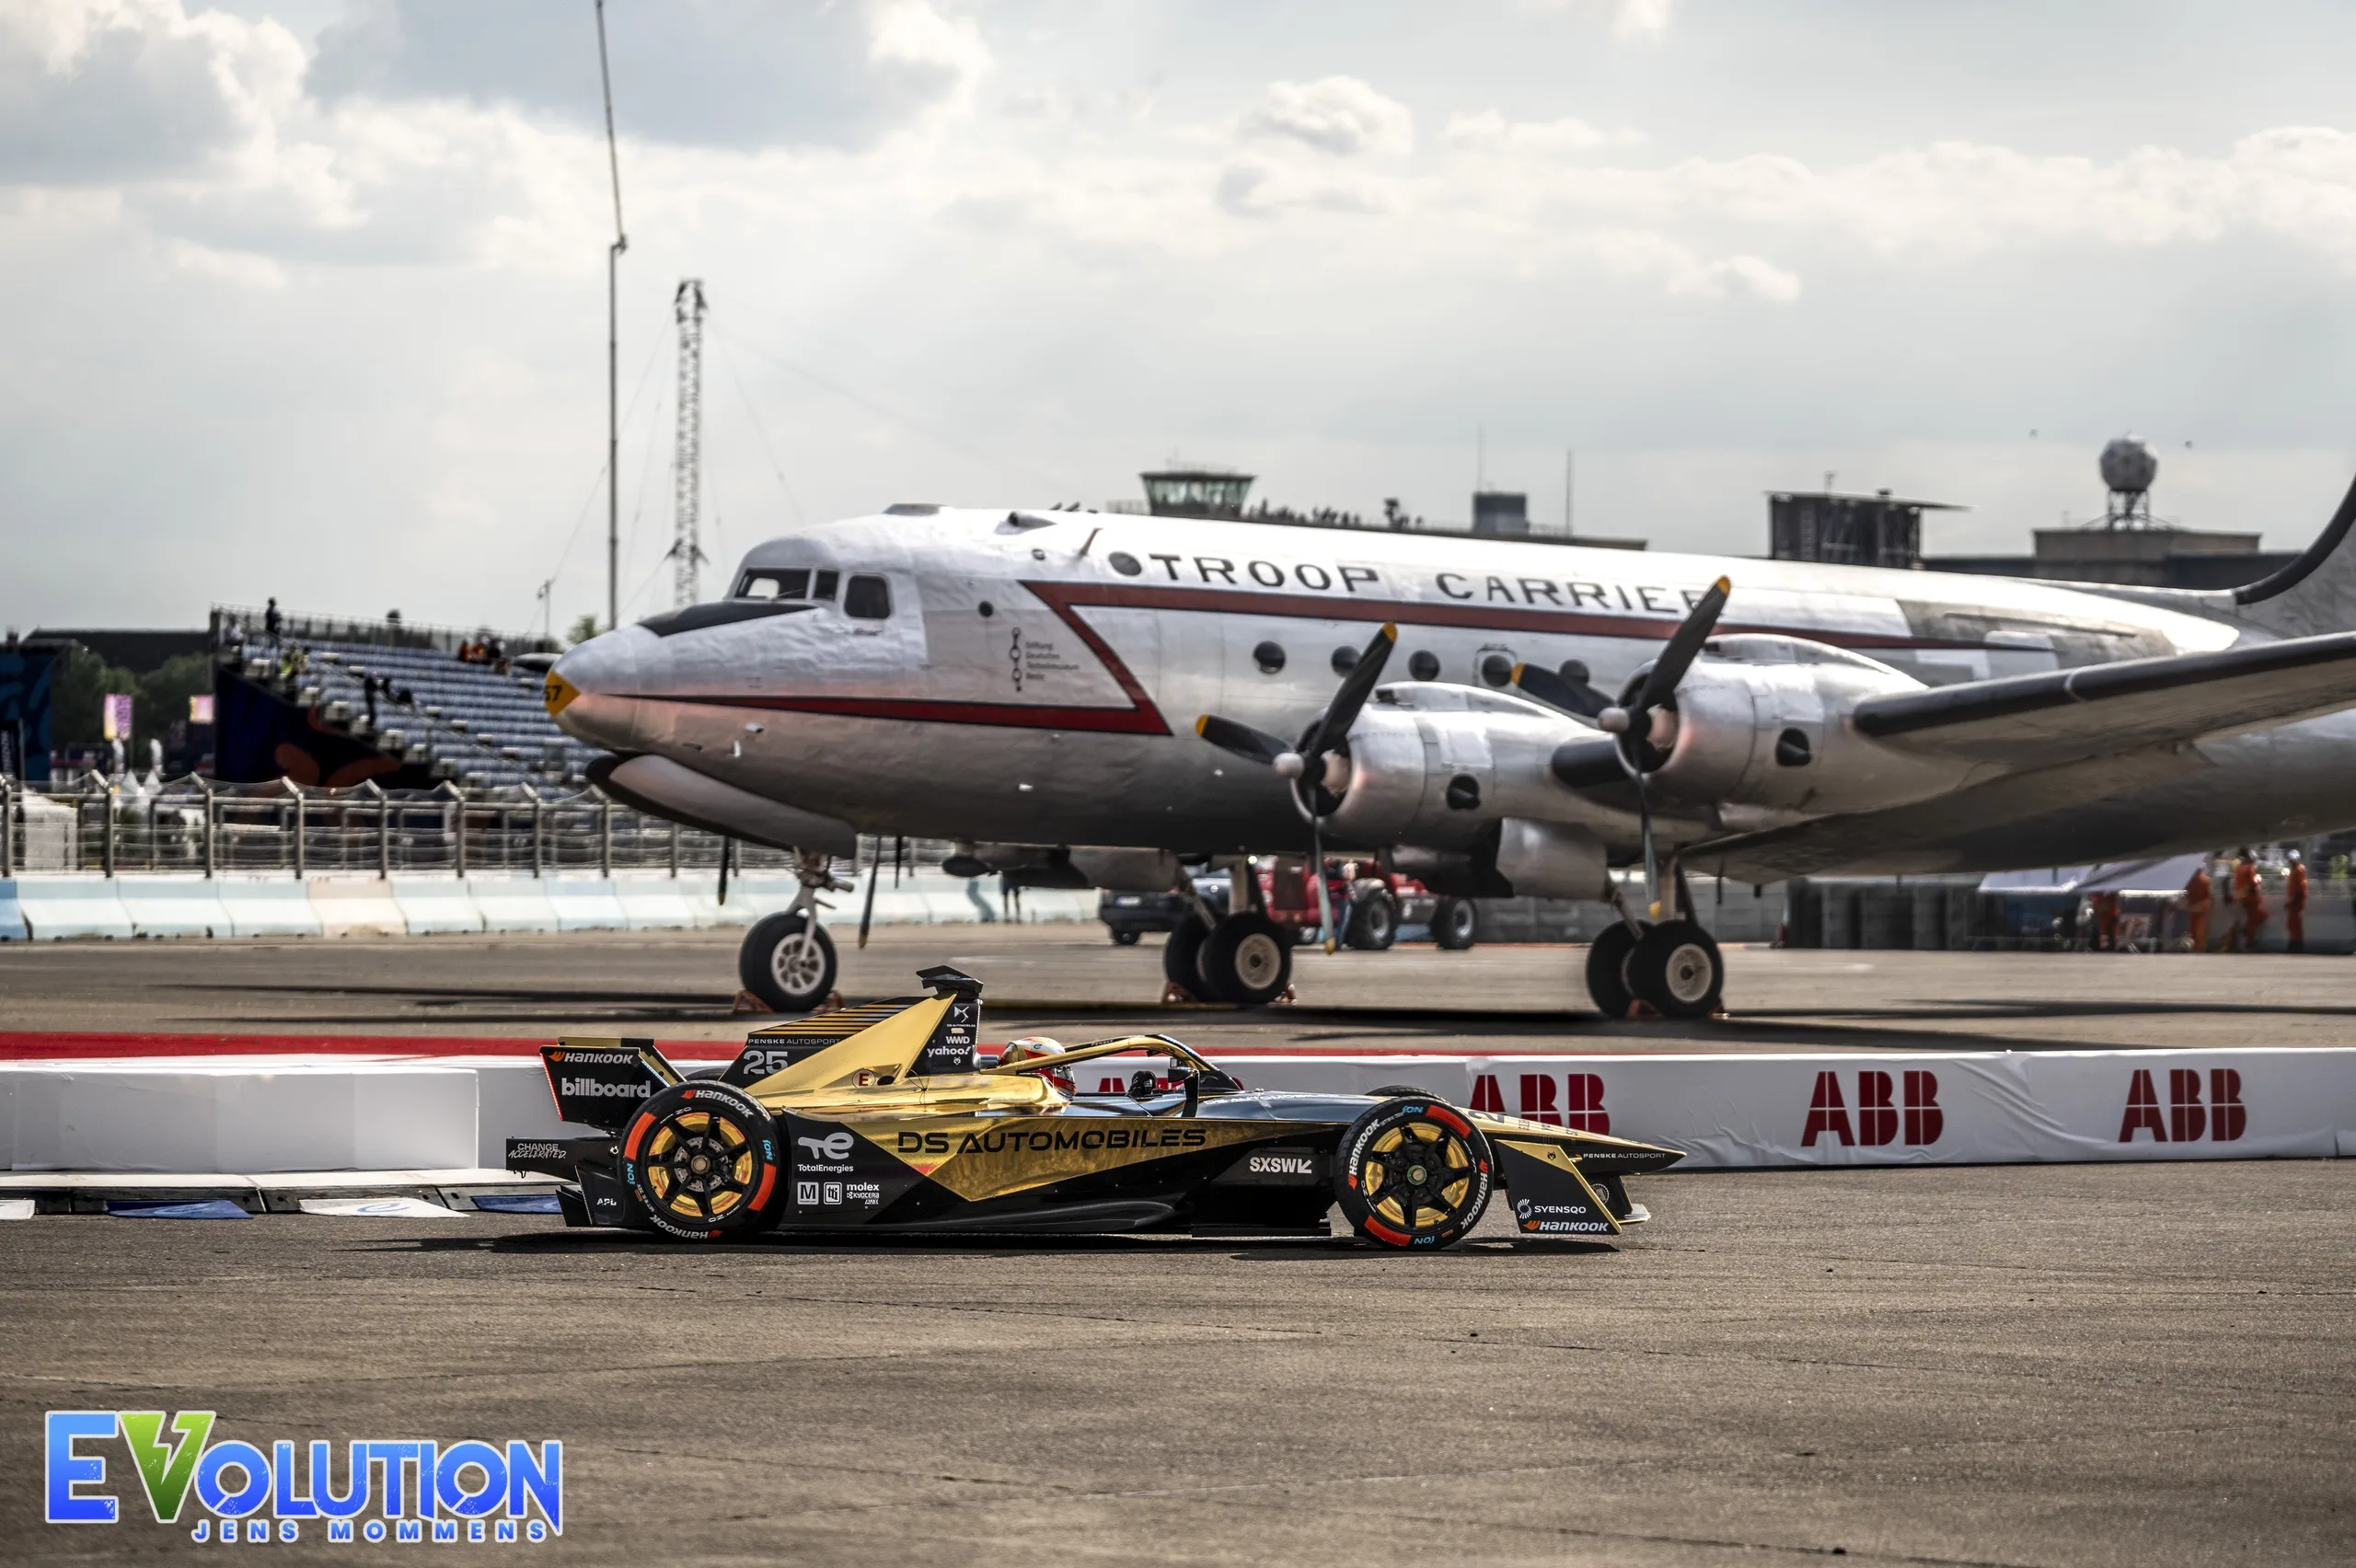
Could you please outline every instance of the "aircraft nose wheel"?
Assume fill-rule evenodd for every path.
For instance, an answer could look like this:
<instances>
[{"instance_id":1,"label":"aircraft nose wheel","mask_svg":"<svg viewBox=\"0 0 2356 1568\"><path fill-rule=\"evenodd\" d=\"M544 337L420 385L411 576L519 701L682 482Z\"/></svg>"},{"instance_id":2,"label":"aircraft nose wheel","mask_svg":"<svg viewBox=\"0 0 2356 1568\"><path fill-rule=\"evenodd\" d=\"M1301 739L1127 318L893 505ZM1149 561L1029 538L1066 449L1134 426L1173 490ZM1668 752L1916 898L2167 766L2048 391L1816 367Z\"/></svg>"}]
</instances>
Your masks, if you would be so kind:
<instances>
[{"instance_id":1,"label":"aircraft nose wheel","mask_svg":"<svg viewBox=\"0 0 2356 1568\"><path fill-rule=\"evenodd\" d=\"M702 1079L662 1090L646 1101L626 1128L623 1140L624 1175L653 1225L671 1235L699 1239L716 1239L765 1228L778 1215L774 1123L760 1104L732 1086Z\"/></svg>"},{"instance_id":2,"label":"aircraft nose wheel","mask_svg":"<svg viewBox=\"0 0 2356 1568\"><path fill-rule=\"evenodd\" d=\"M1716 943L1697 922L1681 918L1653 925L1634 944L1624 967L1629 989L1668 1018L1701 1018L1712 1015L1719 1007L1724 980L1723 960Z\"/></svg>"},{"instance_id":3,"label":"aircraft nose wheel","mask_svg":"<svg viewBox=\"0 0 2356 1568\"><path fill-rule=\"evenodd\" d=\"M740 951L740 977L743 986L776 1012L812 1011L823 1003L834 986L837 965L832 940L822 927L803 913L770 914L749 928Z\"/></svg>"},{"instance_id":4,"label":"aircraft nose wheel","mask_svg":"<svg viewBox=\"0 0 2356 1568\"><path fill-rule=\"evenodd\" d=\"M1493 1160L1484 1136L1459 1113L1434 1099L1420 1097L1387 1101L1363 1113L1344 1135L1334 1173L1336 1198L1357 1234L1369 1240L1397 1249L1444 1248L1462 1239L1478 1223L1493 1190Z\"/></svg>"}]
</instances>

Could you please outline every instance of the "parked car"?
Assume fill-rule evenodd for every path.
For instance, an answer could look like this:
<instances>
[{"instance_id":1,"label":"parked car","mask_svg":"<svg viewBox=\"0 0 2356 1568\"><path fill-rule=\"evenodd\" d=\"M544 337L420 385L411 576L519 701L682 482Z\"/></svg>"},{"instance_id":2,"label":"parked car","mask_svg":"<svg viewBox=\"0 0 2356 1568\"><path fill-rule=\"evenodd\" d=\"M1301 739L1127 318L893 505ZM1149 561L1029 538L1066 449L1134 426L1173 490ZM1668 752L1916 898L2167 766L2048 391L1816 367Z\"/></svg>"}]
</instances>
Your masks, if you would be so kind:
<instances>
[{"instance_id":1,"label":"parked car","mask_svg":"<svg viewBox=\"0 0 2356 1568\"><path fill-rule=\"evenodd\" d=\"M1105 891L1100 894L1099 916L1117 945L1136 945L1145 932L1170 932L1191 910L1175 892L1144 893L1119 893ZM1228 909L1230 883L1225 872L1194 878L1196 895L1222 915Z\"/></svg>"}]
</instances>

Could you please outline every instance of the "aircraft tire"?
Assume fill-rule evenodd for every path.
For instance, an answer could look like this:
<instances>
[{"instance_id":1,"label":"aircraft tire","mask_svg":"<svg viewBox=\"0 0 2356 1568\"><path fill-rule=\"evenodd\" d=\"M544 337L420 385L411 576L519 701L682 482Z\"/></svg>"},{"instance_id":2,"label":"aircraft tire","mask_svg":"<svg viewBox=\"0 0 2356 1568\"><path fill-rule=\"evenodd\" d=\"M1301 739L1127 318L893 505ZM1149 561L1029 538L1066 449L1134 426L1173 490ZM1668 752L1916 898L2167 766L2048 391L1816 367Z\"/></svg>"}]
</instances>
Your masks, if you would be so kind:
<instances>
[{"instance_id":1,"label":"aircraft tire","mask_svg":"<svg viewBox=\"0 0 2356 1568\"><path fill-rule=\"evenodd\" d=\"M1263 1006L1276 999L1290 983L1292 937L1262 913L1248 913L1225 919L1203 942L1195 958L1203 985L1212 992L1211 998L1245 1006Z\"/></svg>"},{"instance_id":2,"label":"aircraft tire","mask_svg":"<svg viewBox=\"0 0 2356 1568\"><path fill-rule=\"evenodd\" d=\"M1625 964L1629 988L1667 1018L1703 1018L1718 1010L1724 982L1723 958L1715 942L1697 922L1681 918L1657 923L1637 941Z\"/></svg>"},{"instance_id":3,"label":"aircraft tire","mask_svg":"<svg viewBox=\"0 0 2356 1568\"><path fill-rule=\"evenodd\" d=\"M1200 1002L1220 999L1208 992L1196 959L1211 930L1198 917L1189 913L1170 932L1164 950L1165 978L1172 984L1179 986Z\"/></svg>"},{"instance_id":4,"label":"aircraft tire","mask_svg":"<svg viewBox=\"0 0 2356 1568\"><path fill-rule=\"evenodd\" d=\"M1585 971L1586 985L1593 1003L1606 1018L1624 1020L1636 996L1629 985L1628 966L1638 939L1624 921L1616 919L1594 939L1588 949Z\"/></svg>"},{"instance_id":5,"label":"aircraft tire","mask_svg":"<svg viewBox=\"0 0 2356 1568\"><path fill-rule=\"evenodd\" d=\"M1443 897L1438 901L1431 921L1432 938L1438 948L1450 951L1469 950L1474 945L1477 928L1477 910L1472 900L1453 897Z\"/></svg>"},{"instance_id":6,"label":"aircraft tire","mask_svg":"<svg viewBox=\"0 0 2356 1568\"><path fill-rule=\"evenodd\" d=\"M1462 1240L1478 1225L1494 1188L1494 1159L1484 1136L1465 1116L1435 1097L1418 1095L1383 1101L1362 1113L1341 1136L1334 1165L1334 1195L1354 1230L1364 1241L1396 1250L1440 1250Z\"/></svg>"},{"instance_id":7,"label":"aircraft tire","mask_svg":"<svg viewBox=\"0 0 2356 1568\"><path fill-rule=\"evenodd\" d=\"M1353 950L1379 951L1390 949L1395 943L1399 921L1397 905L1388 894L1377 893L1357 900L1343 940Z\"/></svg>"},{"instance_id":8,"label":"aircraft tire","mask_svg":"<svg viewBox=\"0 0 2356 1568\"><path fill-rule=\"evenodd\" d=\"M784 1193L777 1157L778 1136L772 1117L752 1096L733 1086L702 1080L671 1086L649 1097L631 1116L622 1135L623 1176L651 1223L661 1232L681 1239L722 1240L751 1235L772 1227L782 1213Z\"/></svg>"},{"instance_id":9,"label":"aircraft tire","mask_svg":"<svg viewBox=\"0 0 2356 1568\"><path fill-rule=\"evenodd\" d=\"M820 1007L834 988L838 964L832 941L826 930L801 913L779 913L764 917L748 930L740 950L740 980L744 988L777 1012L806 1012Z\"/></svg>"}]
</instances>

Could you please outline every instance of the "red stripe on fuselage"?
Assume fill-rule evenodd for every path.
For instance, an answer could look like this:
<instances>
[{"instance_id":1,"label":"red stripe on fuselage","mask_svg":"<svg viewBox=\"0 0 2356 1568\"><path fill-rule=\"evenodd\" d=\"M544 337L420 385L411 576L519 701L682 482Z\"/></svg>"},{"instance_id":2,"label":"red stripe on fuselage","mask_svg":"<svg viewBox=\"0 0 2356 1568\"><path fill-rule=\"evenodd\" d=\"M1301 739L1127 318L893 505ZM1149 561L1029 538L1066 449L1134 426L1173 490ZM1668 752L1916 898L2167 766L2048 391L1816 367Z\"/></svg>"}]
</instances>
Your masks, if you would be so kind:
<instances>
[{"instance_id":1,"label":"red stripe on fuselage","mask_svg":"<svg viewBox=\"0 0 2356 1568\"><path fill-rule=\"evenodd\" d=\"M1163 717L1124 662L1078 612L1088 607L1133 608L1456 628L1666 641L1681 617L1664 618L1332 595L1121 583L1040 581L1022 583L1080 637L1130 700L1128 708L1079 707L903 698L807 696L687 695L639 698L696 705L927 722L1161 736L1172 733ZM1852 648L1978 647L1976 641L1787 628L1765 625L1721 624L1719 634L1745 632L1787 635Z\"/></svg>"}]
</instances>

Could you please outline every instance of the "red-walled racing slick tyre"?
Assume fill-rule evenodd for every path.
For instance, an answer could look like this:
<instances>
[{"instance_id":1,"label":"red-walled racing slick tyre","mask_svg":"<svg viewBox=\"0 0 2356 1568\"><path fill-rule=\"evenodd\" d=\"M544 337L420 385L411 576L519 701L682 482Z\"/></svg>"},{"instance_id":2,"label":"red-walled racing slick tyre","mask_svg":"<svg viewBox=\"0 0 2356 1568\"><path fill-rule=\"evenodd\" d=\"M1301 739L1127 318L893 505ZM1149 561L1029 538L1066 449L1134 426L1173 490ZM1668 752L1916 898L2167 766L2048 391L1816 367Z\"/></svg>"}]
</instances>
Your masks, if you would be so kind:
<instances>
[{"instance_id":1,"label":"red-walled racing slick tyre","mask_svg":"<svg viewBox=\"0 0 2356 1568\"><path fill-rule=\"evenodd\" d=\"M1384 1246L1400 1249L1440 1249L1458 1243L1478 1225L1494 1188L1494 1161L1486 1138L1466 1117L1435 1098L1418 1097L1385 1101L1362 1113L1343 1135L1334 1166L1334 1188L1345 1216L1360 1237Z\"/></svg>"},{"instance_id":2,"label":"red-walled racing slick tyre","mask_svg":"<svg viewBox=\"0 0 2356 1568\"><path fill-rule=\"evenodd\" d=\"M717 1239L753 1234L774 1223L781 1206L776 1127L770 1115L744 1090L709 1079L673 1086L650 1096L629 1121L622 1135L622 1175L654 1227L685 1239Z\"/></svg>"}]
</instances>

